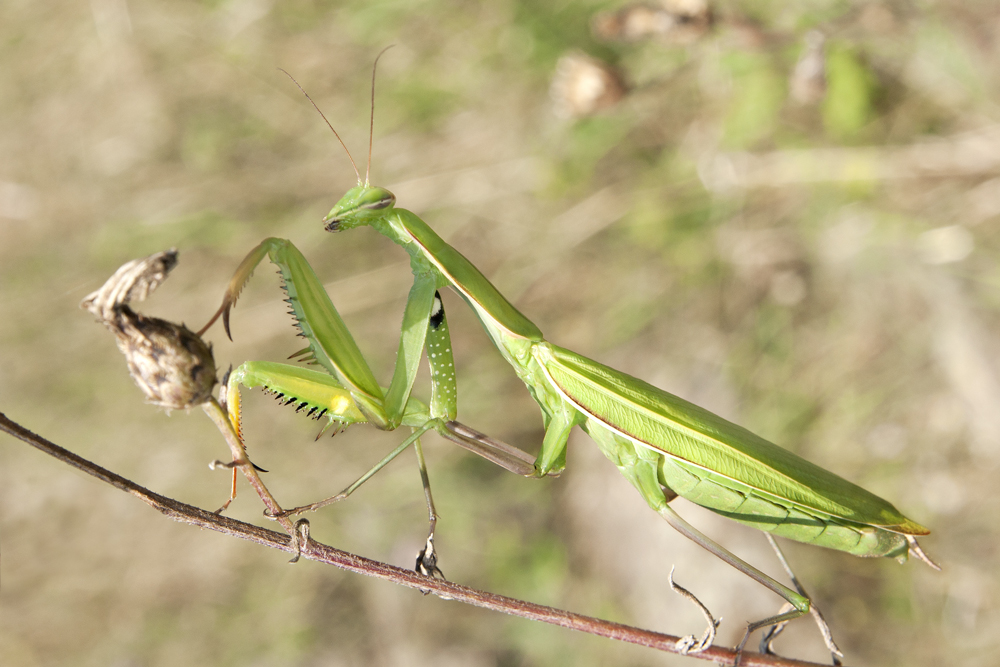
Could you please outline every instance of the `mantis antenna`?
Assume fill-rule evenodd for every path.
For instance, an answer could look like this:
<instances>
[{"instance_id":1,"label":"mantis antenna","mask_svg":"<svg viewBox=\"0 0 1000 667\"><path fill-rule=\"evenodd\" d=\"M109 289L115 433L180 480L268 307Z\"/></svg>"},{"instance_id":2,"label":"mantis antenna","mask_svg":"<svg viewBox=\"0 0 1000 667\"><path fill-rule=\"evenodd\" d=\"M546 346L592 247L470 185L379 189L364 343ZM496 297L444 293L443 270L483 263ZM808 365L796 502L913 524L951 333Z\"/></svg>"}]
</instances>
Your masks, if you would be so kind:
<instances>
[{"instance_id":1,"label":"mantis antenna","mask_svg":"<svg viewBox=\"0 0 1000 667\"><path fill-rule=\"evenodd\" d=\"M377 56L373 65L371 92L371 107L370 136L368 162L366 169L365 187L369 185L370 168L373 142L374 114L375 90L375 79L377 64L382 55L395 45L389 45L382 50Z\"/></svg>"},{"instance_id":2,"label":"mantis antenna","mask_svg":"<svg viewBox=\"0 0 1000 667\"><path fill-rule=\"evenodd\" d=\"M285 69L279 68L277 69L287 75L300 90L310 102L326 123L341 144L347 154L356 174L359 186L361 183L360 175L355 162L349 151L342 139L329 121L325 116L318 106L309 95L295 79ZM370 168L371 141L370 141L369 162ZM373 71L373 97L374 95L374 69ZM368 179L366 174L366 185Z\"/></svg>"}]
</instances>

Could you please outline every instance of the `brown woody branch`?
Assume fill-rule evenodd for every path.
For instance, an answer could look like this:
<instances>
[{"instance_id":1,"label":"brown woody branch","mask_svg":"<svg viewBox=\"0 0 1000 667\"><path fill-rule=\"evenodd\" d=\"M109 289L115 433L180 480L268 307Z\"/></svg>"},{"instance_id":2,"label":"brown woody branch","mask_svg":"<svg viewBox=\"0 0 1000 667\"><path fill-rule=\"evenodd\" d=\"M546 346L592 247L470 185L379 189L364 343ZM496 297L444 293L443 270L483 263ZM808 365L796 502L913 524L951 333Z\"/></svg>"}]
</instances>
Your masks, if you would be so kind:
<instances>
[{"instance_id":1,"label":"brown woody branch","mask_svg":"<svg viewBox=\"0 0 1000 667\"><path fill-rule=\"evenodd\" d=\"M298 548L295 539L288 535L222 516L152 492L65 449L31 432L0 413L0 429L50 455L109 484L136 497L172 519L254 542L357 573L374 577L450 599L516 616L673 653L680 653L678 637L603 620L478 590L450 582L424 576L412 571L345 552L307 538ZM752 652L743 652L740 664L746 667L816 667L817 664ZM722 665L733 665L736 657L734 650L713 646L701 652L688 654L694 658L713 661Z\"/></svg>"}]
</instances>

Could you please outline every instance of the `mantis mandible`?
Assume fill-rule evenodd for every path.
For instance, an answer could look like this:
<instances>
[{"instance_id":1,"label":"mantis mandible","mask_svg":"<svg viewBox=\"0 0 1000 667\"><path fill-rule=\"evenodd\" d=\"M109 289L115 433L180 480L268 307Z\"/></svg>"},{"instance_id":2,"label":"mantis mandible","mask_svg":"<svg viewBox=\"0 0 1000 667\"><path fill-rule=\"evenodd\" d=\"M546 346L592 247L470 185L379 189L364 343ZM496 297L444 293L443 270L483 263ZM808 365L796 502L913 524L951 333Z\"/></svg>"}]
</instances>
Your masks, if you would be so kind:
<instances>
[{"instance_id":1,"label":"mantis mandible","mask_svg":"<svg viewBox=\"0 0 1000 667\"><path fill-rule=\"evenodd\" d=\"M478 269L414 213L398 207L393 193L362 178L354 165L358 183L335 204L323 221L326 230L339 233L367 225L407 251L414 279L404 313L398 356L389 389L380 387L313 270L289 241L269 237L250 253L237 270L216 316L222 313L228 331L229 312L256 265L267 255L279 267L290 306L309 348L302 352L330 374L309 371L323 396L308 397L291 365L271 365L268 377L254 375L264 366L254 366L230 384L262 384L313 411L326 409L328 418L346 423L366 421L386 430L409 424L417 429L386 461L431 427L453 440L457 407L450 341L438 290L451 286L472 309L493 344L523 382L541 409L545 433L538 456L527 470L522 458L491 441L471 437L481 453L500 452L496 459L511 470L538 477L559 473L564 468L568 437L575 426L586 432L655 511L678 531L787 601L777 615L749 624L739 650L754 630L786 622L810 612L810 600L735 556L689 524L669 505L678 495L736 521L775 535L864 557L893 557L901 562L911 555L936 568L915 539L931 531L904 516L888 501L704 409L645 382L547 341L540 330L511 304ZM432 395L429 408L409 398L419 362L426 349L432 372Z\"/></svg>"}]
</instances>

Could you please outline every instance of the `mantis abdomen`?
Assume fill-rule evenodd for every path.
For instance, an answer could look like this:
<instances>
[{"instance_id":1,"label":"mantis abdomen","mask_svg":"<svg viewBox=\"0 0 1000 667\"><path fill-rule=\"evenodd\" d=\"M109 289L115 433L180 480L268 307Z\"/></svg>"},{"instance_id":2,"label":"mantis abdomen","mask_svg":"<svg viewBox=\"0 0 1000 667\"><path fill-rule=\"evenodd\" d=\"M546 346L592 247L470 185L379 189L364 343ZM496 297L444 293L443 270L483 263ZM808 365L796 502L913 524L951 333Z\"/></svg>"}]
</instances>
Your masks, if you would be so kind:
<instances>
[{"instance_id":1,"label":"mantis abdomen","mask_svg":"<svg viewBox=\"0 0 1000 667\"><path fill-rule=\"evenodd\" d=\"M850 523L788 503L733 480L729 480L684 462L663 456L659 469L662 483L686 499L736 521L760 530L805 543L841 550L862 557L905 557L909 548L903 535L874 526Z\"/></svg>"}]
</instances>

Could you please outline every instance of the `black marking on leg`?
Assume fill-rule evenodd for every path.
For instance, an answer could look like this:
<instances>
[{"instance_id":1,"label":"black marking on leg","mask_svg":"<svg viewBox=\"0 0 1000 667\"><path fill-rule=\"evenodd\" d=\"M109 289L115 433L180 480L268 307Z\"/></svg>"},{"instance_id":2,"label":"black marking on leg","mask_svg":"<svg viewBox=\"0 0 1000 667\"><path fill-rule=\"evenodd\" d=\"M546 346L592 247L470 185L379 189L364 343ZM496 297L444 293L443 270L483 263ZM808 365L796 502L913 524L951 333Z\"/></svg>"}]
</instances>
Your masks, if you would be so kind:
<instances>
[{"instance_id":1,"label":"black marking on leg","mask_svg":"<svg viewBox=\"0 0 1000 667\"><path fill-rule=\"evenodd\" d=\"M444 319L444 311L443 304L439 292L435 291L434 299L429 320L430 327L435 330L439 328Z\"/></svg>"}]
</instances>

